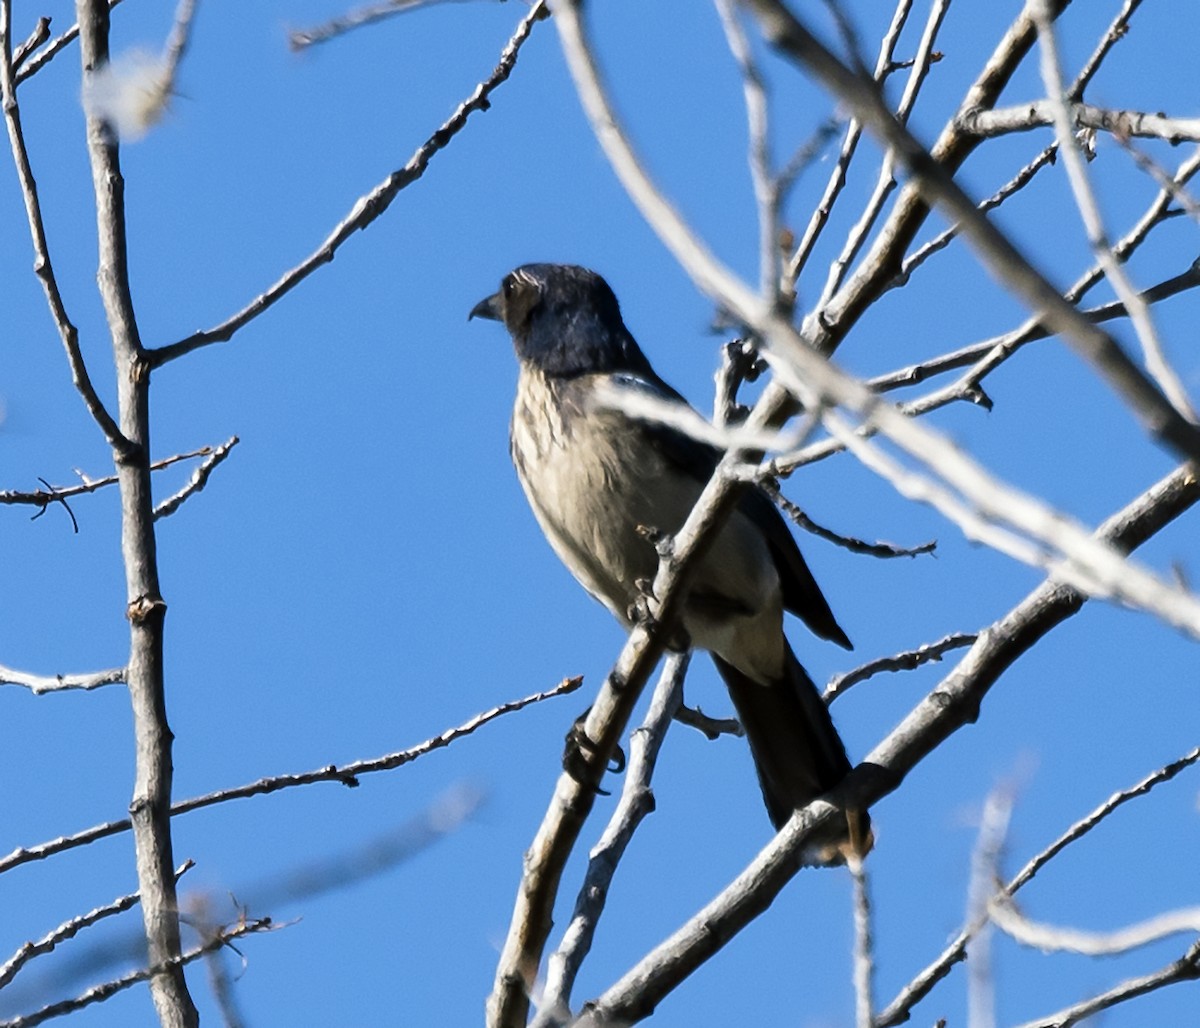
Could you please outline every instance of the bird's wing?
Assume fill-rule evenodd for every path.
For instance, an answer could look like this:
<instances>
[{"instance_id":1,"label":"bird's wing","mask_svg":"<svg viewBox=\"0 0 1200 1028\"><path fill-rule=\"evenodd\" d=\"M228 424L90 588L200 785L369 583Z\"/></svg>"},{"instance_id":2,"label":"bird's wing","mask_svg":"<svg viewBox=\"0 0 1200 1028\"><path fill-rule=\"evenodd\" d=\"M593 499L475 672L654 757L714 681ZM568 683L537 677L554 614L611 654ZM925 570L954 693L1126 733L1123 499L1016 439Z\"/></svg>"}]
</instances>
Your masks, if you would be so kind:
<instances>
[{"instance_id":1,"label":"bird's wing","mask_svg":"<svg viewBox=\"0 0 1200 1028\"><path fill-rule=\"evenodd\" d=\"M851 650L852 644L836 620L825 598L806 563L785 520L766 493L752 485L744 491L738 505L739 511L759 528L767 542L780 578L784 607L797 616L818 636ZM703 485L710 480L722 454L718 449L660 421L638 420L637 424L649 442L670 463ZM679 404L691 411L690 406L682 396L651 371L647 374L624 374L619 376L620 386L645 391L656 399Z\"/></svg>"}]
</instances>

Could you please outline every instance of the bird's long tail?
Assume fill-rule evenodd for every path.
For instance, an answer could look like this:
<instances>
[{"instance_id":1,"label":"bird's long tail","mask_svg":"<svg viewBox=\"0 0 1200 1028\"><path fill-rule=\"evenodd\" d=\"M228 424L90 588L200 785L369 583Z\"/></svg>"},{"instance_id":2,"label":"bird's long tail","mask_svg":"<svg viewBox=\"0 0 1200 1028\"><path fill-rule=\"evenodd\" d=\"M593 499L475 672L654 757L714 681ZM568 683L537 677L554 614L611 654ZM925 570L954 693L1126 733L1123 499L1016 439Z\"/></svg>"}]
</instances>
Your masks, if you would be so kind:
<instances>
[{"instance_id":1,"label":"bird's long tail","mask_svg":"<svg viewBox=\"0 0 1200 1028\"><path fill-rule=\"evenodd\" d=\"M714 654L713 659L726 684L750 746L769 817L778 831L796 810L840 783L852 767L841 739L813 682L788 646L783 680L767 685L756 682ZM836 852L848 842L862 854L870 847L872 840L866 811L855 811L848 815L848 824L829 841L819 862L837 862Z\"/></svg>"}]
</instances>

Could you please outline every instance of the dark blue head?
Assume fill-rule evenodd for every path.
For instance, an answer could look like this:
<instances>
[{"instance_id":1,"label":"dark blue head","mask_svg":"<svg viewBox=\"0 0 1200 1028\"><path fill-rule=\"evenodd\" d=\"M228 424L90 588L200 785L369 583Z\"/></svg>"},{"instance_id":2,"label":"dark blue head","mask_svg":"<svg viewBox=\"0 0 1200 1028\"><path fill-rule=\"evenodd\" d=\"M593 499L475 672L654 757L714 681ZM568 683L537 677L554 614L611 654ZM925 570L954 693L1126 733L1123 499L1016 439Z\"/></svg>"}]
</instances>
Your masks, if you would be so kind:
<instances>
[{"instance_id":1,"label":"dark blue head","mask_svg":"<svg viewBox=\"0 0 1200 1028\"><path fill-rule=\"evenodd\" d=\"M510 332L518 358L549 375L567 377L593 373L628 372L651 375L649 364L623 323L617 299L603 277L580 266L537 263L520 266L503 279L500 291L477 304L469 315L502 321Z\"/></svg>"}]
</instances>

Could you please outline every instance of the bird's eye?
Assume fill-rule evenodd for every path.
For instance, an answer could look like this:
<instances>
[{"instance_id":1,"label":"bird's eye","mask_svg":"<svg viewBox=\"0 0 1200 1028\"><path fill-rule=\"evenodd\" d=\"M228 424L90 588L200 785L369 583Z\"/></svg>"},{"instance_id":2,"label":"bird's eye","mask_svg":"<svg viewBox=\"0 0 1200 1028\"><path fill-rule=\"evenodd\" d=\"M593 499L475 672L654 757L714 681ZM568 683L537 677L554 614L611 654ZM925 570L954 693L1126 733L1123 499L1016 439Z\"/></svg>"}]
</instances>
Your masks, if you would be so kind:
<instances>
[{"instance_id":1,"label":"bird's eye","mask_svg":"<svg viewBox=\"0 0 1200 1028\"><path fill-rule=\"evenodd\" d=\"M502 287L504 295L506 299L511 299L516 289L516 281L510 277L505 279Z\"/></svg>"}]
</instances>

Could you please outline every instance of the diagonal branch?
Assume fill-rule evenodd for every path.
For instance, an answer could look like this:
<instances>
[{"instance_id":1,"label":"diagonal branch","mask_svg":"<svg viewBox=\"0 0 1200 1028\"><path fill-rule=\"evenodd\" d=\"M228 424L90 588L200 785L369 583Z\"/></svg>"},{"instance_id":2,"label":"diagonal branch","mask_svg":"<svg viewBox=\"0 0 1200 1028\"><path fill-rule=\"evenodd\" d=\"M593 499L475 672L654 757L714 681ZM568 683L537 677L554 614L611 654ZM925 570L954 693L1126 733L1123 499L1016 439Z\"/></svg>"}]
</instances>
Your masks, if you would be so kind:
<instances>
[{"instance_id":1,"label":"diagonal branch","mask_svg":"<svg viewBox=\"0 0 1200 1028\"><path fill-rule=\"evenodd\" d=\"M213 328L195 333L179 341L146 351L150 366L156 368L205 346L228 341L240 329L266 311L321 266L332 261L340 248L355 232L365 229L386 211L399 193L423 175L433 157L448 145L465 126L470 115L476 111L486 111L490 106L490 96L511 74L522 46L529 36L535 22L547 16L546 0L538 0L521 20L503 51L495 69L409 159L407 163L358 200L350 212L332 231L317 249L242 309Z\"/></svg>"},{"instance_id":2,"label":"diagonal branch","mask_svg":"<svg viewBox=\"0 0 1200 1028\"><path fill-rule=\"evenodd\" d=\"M566 679L553 688L497 706L413 747L375 758L342 764L328 764L310 772L270 776L236 787L217 791L177 802L171 808L171 817L238 799L267 794L320 782L335 782L355 788L359 776L401 767L432 751L446 747L500 717L541 701L570 693L579 688L583 680L578 677ZM131 827L130 819L120 819L105 823L31 847L18 848L0 859L0 874L16 867L128 831Z\"/></svg>"},{"instance_id":3,"label":"diagonal branch","mask_svg":"<svg viewBox=\"0 0 1200 1028\"><path fill-rule=\"evenodd\" d=\"M130 446L92 384L79 344L78 332L67 313L52 265L37 188L23 134L19 107L17 102L11 43L11 0L0 2L0 93L12 151L25 206L34 253L34 271L42 285L51 314L64 346L75 387L109 444L119 454L126 452Z\"/></svg>"}]
</instances>

